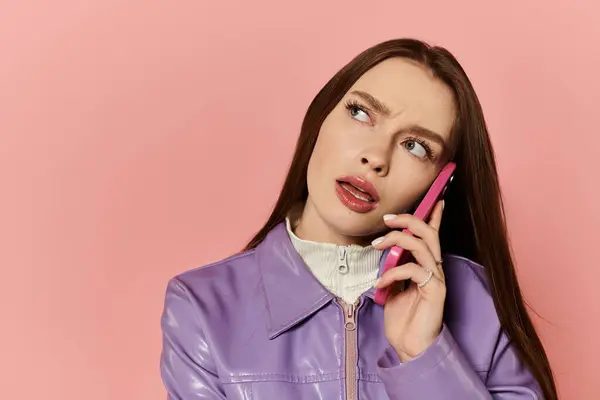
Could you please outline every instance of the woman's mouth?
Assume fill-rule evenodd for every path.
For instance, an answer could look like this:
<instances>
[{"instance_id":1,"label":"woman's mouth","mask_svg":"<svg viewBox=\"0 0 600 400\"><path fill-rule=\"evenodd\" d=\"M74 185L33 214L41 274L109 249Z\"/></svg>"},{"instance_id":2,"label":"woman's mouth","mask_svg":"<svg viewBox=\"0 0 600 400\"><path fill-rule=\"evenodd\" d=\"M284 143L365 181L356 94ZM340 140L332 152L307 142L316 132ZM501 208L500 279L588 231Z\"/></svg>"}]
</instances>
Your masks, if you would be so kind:
<instances>
[{"instance_id":1,"label":"woman's mouth","mask_svg":"<svg viewBox=\"0 0 600 400\"><path fill-rule=\"evenodd\" d=\"M374 202L374 200L370 194L356 187L349 183L345 182L338 182L341 186L341 187L347 191L352 195L358 199L369 202Z\"/></svg>"},{"instance_id":2,"label":"woman's mouth","mask_svg":"<svg viewBox=\"0 0 600 400\"><path fill-rule=\"evenodd\" d=\"M377 206L379 199L378 193L373 185L369 181L362 177L356 176L349 176L336 179L336 193L341 202L348 208L356 212L364 213L372 210Z\"/></svg>"}]
</instances>

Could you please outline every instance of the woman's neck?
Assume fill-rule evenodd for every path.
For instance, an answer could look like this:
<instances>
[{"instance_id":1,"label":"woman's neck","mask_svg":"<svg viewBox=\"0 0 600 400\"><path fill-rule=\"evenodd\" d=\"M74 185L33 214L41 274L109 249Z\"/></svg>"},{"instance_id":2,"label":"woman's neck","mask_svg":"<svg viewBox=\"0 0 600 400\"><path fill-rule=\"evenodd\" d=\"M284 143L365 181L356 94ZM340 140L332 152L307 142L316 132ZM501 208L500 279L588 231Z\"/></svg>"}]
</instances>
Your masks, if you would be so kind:
<instances>
[{"instance_id":1,"label":"woman's neck","mask_svg":"<svg viewBox=\"0 0 600 400\"><path fill-rule=\"evenodd\" d=\"M355 245L362 246L368 246L377 235L363 236L353 236L345 235L337 231L322 218L312 204L308 201L303 208L297 207L290 214L290 221L292 221L294 232L298 238L309 241L323 243L328 243L343 246Z\"/></svg>"}]
</instances>

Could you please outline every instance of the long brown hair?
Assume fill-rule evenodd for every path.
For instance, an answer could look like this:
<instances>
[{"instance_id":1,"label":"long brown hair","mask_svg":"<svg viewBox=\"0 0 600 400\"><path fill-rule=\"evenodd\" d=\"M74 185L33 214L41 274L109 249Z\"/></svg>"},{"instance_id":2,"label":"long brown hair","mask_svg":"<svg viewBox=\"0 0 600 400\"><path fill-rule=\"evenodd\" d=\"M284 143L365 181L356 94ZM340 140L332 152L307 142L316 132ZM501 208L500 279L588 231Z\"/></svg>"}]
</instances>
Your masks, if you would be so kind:
<instances>
[{"instance_id":1,"label":"long brown hair","mask_svg":"<svg viewBox=\"0 0 600 400\"><path fill-rule=\"evenodd\" d=\"M452 132L453 158L457 165L454 180L445 194L445 206L443 222L440 228L441 247L444 251L465 257L485 266L490 289L499 319L509 339L542 388L545 398L549 400L557 399L556 387L547 356L526 310L515 272L505 221L505 214L493 151L481 106L474 90L465 72L453 55L442 47L434 47L416 39L396 39L380 43L362 52L341 69L320 91L310 105L305 116L289 171L276 205L266 223L246 246L245 250L252 249L262 242L269 231L283 221L293 206L307 199L307 167L323 121L354 83L368 70L380 62L392 57L404 57L426 67L439 79L447 84L453 92L457 106L457 118Z\"/></svg>"}]
</instances>

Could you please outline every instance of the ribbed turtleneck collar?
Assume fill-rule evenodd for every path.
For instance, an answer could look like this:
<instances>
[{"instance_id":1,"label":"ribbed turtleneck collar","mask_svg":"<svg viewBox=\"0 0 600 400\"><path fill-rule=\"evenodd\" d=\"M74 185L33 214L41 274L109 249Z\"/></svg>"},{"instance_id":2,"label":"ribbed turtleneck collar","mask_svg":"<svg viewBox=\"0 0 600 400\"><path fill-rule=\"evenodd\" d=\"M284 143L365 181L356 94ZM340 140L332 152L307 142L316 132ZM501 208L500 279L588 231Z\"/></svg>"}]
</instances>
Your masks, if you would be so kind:
<instances>
[{"instance_id":1,"label":"ribbed turtleneck collar","mask_svg":"<svg viewBox=\"0 0 600 400\"><path fill-rule=\"evenodd\" d=\"M371 246L348 245L344 246L328 243L315 242L301 239L294 234L289 216L286 220L286 225L292 244L312 273L325 288L348 303L355 303L360 295L371 288L377 277L379 270L379 261L383 253L382 249L378 250Z\"/></svg>"}]
</instances>

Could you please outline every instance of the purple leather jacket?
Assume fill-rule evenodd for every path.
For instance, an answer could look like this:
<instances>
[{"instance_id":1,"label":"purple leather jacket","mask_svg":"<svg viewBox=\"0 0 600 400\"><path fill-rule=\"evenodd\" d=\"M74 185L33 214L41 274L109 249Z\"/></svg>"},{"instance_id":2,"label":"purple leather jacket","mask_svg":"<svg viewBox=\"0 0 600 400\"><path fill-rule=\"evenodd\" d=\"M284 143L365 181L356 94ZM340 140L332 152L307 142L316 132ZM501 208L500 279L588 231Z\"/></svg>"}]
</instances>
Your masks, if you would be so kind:
<instances>
[{"instance_id":1,"label":"purple leather jacket","mask_svg":"<svg viewBox=\"0 0 600 400\"><path fill-rule=\"evenodd\" d=\"M273 229L257 248L213 264L179 274L168 282L162 319L163 347L160 365L161 375L170 399L194 400L199 399L362 399L445 399L458 400L481 399L542 399L541 391L533 377L520 361L501 329L481 266L461 257L450 255L444 257L447 291L443 329L437 340L423 353L406 363L401 362L385 337L383 326L383 308L373 303L374 289L362 295L355 305L346 304L329 292L317 281L294 248L283 223Z\"/></svg>"}]
</instances>

